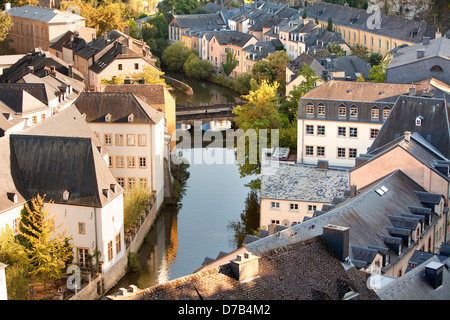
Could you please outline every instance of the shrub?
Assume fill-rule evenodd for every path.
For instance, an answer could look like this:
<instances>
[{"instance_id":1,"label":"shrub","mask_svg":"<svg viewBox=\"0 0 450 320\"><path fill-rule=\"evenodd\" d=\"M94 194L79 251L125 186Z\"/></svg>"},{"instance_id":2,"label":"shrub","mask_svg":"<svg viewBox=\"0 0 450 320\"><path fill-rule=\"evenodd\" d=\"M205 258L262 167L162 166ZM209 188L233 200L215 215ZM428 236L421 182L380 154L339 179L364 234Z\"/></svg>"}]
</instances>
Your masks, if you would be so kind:
<instances>
[{"instance_id":1,"label":"shrub","mask_svg":"<svg viewBox=\"0 0 450 320\"><path fill-rule=\"evenodd\" d=\"M136 185L133 189L127 192L124 197L124 226L126 230L134 226L136 219L140 217L141 211L145 209L147 205L148 201L151 197L151 192L149 188L138 185Z\"/></svg>"}]
</instances>

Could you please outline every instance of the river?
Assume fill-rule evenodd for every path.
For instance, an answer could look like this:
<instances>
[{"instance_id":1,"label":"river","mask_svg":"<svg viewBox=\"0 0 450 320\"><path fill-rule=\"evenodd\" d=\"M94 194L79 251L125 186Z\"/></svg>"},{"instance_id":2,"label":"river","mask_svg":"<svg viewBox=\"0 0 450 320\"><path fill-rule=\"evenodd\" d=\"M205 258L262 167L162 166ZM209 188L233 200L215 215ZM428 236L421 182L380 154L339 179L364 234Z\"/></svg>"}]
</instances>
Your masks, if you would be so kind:
<instances>
[{"instance_id":1,"label":"river","mask_svg":"<svg viewBox=\"0 0 450 320\"><path fill-rule=\"evenodd\" d=\"M245 185L256 177L240 177L238 166L234 158L234 150L225 148L210 148L204 147L195 149L188 148L176 150L191 163L187 170L189 174L185 187L185 193L178 205L166 205L147 236L138 253L139 267L137 271L126 274L108 294L116 293L120 287L127 288L131 283L140 288L145 288L190 274L202 266L205 257L216 258L220 252L232 252L241 245L243 237L254 230L259 226L259 201L258 194ZM220 87L210 83L200 83L183 79L194 88L194 98L190 99L188 103L194 102L199 105L239 101L239 95L226 88ZM177 105L188 101L183 95L177 94ZM212 161L207 155L215 156L216 161ZM203 161L193 161L201 158Z\"/></svg>"}]
</instances>

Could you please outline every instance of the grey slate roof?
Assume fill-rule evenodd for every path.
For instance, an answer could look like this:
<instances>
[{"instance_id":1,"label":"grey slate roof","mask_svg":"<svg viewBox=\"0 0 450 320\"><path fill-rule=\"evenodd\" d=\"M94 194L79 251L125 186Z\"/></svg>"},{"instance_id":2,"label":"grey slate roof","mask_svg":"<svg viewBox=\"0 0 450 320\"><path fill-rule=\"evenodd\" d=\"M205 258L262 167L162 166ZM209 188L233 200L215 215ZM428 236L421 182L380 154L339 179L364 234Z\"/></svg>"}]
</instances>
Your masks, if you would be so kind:
<instances>
[{"instance_id":1,"label":"grey slate roof","mask_svg":"<svg viewBox=\"0 0 450 320\"><path fill-rule=\"evenodd\" d=\"M315 20L316 16L320 21L327 22L330 16L334 24L338 24L386 36L405 41L414 42L421 42L423 36L427 36L434 40L436 30L426 23L417 21L404 19L392 16L387 16L381 12L381 28L369 30L366 23L372 14L364 10L346 6L337 5L329 3L320 2L310 6L307 10L307 17Z\"/></svg>"},{"instance_id":2,"label":"grey slate roof","mask_svg":"<svg viewBox=\"0 0 450 320\"><path fill-rule=\"evenodd\" d=\"M239 282L231 267L229 262L216 267L212 267L181 278L176 279L141 290L137 290L136 294L110 297L113 299L152 300L302 300L318 300L325 299L336 300L345 299L346 293L352 290L356 293L355 300L377 300L376 294L366 286L365 282L355 268L345 269L322 237L314 237L309 239L261 254L258 260L259 269L258 276L248 282Z\"/></svg>"},{"instance_id":3,"label":"grey slate roof","mask_svg":"<svg viewBox=\"0 0 450 320\"><path fill-rule=\"evenodd\" d=\"M418 133L447 158L450 158L450 113L449 107L445 100L402 95L398 99L391 112L369 150L371 152L385 145L396 138L396 136L403 136L404 132L409 131ZM416 126L416 118L420 116L423 118L420 126Z\"/></svg>"},{"instance_id":4,"label":"grey slate roof","mask_svg":"<svg viewBox=\"0 0 450 320\"><path fill-rule=\"evenodd\" d=\"M47 75L51 67L55 67L55 70L67 76L69 73L69 66L66 62L47 51L45 52L39 49L36 49L25 55L9 68L5 69L0 77L0 82L5 83L14 83L21 79L25 75L29 73L33 73L38 76L42 77ZM84 79L80 72L73 68L73 76L76 80L83 81Z\"/></svg>"},{"instance_id":5,"label":"grey slate roof","mask_svg":"<svg viewBox=\"0 0 450 320\"><path fill-rule=\"evenodd\" d=\"M3 136L5 131L22 122L26 121L26 119L19 116L14 115L15 112L5 104L4 103L0 101L0 137Z\"/></svg>"},{"instance_id":6,"label":"grey slate roof","mask_svg":"<svg viewBox=\"0 0 450 320\"><path fill-rule=\"evenodd\" d=\"M16 89L18 90L8 89L4 89L0 88L0 101L7 105L10 108L17 114L26 114L32 112L40 111L48 109L48 105L43 104L43 103L24 90Z\"/></svg>"},{"instance_id":7,"label":"grey slate roof","mask_svg":"<svg viewBox=\"0 0 450 320\"><path fill-rule=\"evenodd\" d=\"M226 27L226 23L223 17L220 13L214 13L216 12L208 14L194 14L178 15L174 15L173 19L177 22L178 26L183 29L187 28L191 28L209 30L222 29Z\"/></svg>"},{"instance_id":8,"label":"grey slate roof","mask_svg":"<svg viewBox=\"0 0 450 320\"><path fill-rule=\"evenodd\" d=\"M328 58L316 58L329 72L344 71L345 78L341 79L333 78L339 80L350 80L355 81L361 73L363 78L367 80L371 67L371 65L364 60L354 55L348 56L339 56Z\"/></svg>"},{"instance_id":9,"label":"grey slate roof","mask_svg":"<svg viewBox=\"0 0 450 320\"><path fill-rule=\"evenodd\" d=\"M447 267L443 266L443 282L441 286L436 289L433 288L425 276L425 267L431 263L440 263L440 260L436 256L431 258L380 289L377 293L381 300L450 300L450 274ZM450 259L449 257L445 262L448 266Z\"/></svg>"},{"instance_id":10,"label":"grey slate roof","mask_svg":"<svg viewBox=\"0 0 450 320\"><path fill-rule=\"evenodd\" d=\"M244 47L248 42L250 39L255 38L254 36L246 33L244 33L237 31L233 31L229 32L220 32L214 35L214 36L220 45L225 45L229 44L240 47Z\"/></svg>"},{"instance_id":11,"label":"grey slate roof","mask_svg":"<svg viewBox=\"0 0 450 320\"><path fill-rule=\"evenodd\" d=\"M156 124L164 115L163 113L156 110L130 92L109 93L105 92L98 93L96 92L83 92L77 99L74 104L78 109L81 114L86 114L86 122L105 122L105 117L108 113L111 114L111 123L128 123L128 116L133 113L134 117L133 124Z\"/></svg>"},{"instance_id":12,"label":"grey slate roof","mask_svg":"<svg viewBox=\"0 0 450 320\"><path fill-rule=\"evenodd\" d=\"M402 48L397 48L387 69L395 68L395 67L411 63L419 59L417 57L417 50L424 50L424 57L420 58L420 60L438 56L443 58L447 60L450 58L450 39L442 37L435 39L431 39L428 44L419 43L411 46L407 46Z\"/></svg>"},{"instance_id":13,"label":"grey slate roof","mask_svg":"<svg viewBox=\"0 0 450 320\"><path fill-rule=\"evenodd\" d=\"M106 40L104 35L92 40L88 43L83 46L78 48L74 53L74 54L79 56L85 59L91 59L95 55L112 43L117 40L124 36L123 34L115 30L113 30L106 33Z\"/></svg>"},{"instance_id":14,"label":"grey slate roof","mask_svg":"<svg viewBox=\"0 0 450 320\"><path fill-rule=\"evenodd\" d=\"M266 58L271 54L275 54L276 52L276 48L281 45L282 45L281 41L277 39L272 39L274 40L266 41L258 41L254 44L251 44L242 49L250 54L247 57L247 59L255 61L259 61Z\"/></svg>"},{"instance_id":15,"label":"grey slate roof","mask_svg":"<svg viewBox=\"0 0 450 320\"><path fill-rule=\"evenodd\" d=\"M261 199L271 199L314 202L331 203L335 197L343 196L345 190L349 188L349 174L347 170L329 169L328 170L320 169L314 166L301 165L279 164L278 168L271 168L270 171L263 171L261 178Z\"/></svg>"},{"instance_id":16,"label":"grey slate roof","mask_svg":"<svg viewBox=\"0 0 450 320\"><path fill-rule=\"evenodd\" d=\"M383 270L387 270L397 263L412 247L404 247L400 257L388 246L387 239L399 240L401 244L401 239L390 235L386 227L393 227L388 216L401 216L401 213L410 212L409 207L427 208L416 196L415 191L425 191L421 186L417 184L401 171L398 170L360 190L356 196L338 204L334 209L280 232L280 235L271 235L249 244L245 247L253 254L258 254L322 234L322 227L328 224L337 225L350 228L349 241L350 246L373 248L379 247L390 250L390 263ZM384 185L389 191L381 196L375 191ZM430 232L431 225L426 225L425 233ZM438 217L433 213L433 222ZM350 250L350 259L354 258Z\"/></svg>"},{"instance_id":17,"label":"grey slate roof","mask_svg":"<svg viewBox=\"0 0 450 320\"><path fill-rule=\"evenodd\" d=\"M4 137L0 137L0 163L2 163L2 169L0 172L0 213L1 213L15 206L20 205L26 202L29 198L27 190L23 186L20 179L16 179L18 174L17 167L11 165L11 150L9 140L9 135ZM16 203L7 195L11 195L16 193L17 199Z\"/></svg>"},{"instance_id":18,"label":"grey slate roof","mask_svg":"<svg viewBox=\"0 0 450 320\"><path fill-rule=\"evenodd\" d=\"M26 5L21 7L14 7L4 12L12 16L17 17L53 24L72 23L78 21L82 21L87 19L75 14L68 11L62 11L55 9L46 8L35 6Z\"/></svg>"},{"instance_id":19,"label":"grey slate roof","mask_svg":"<svg viewBox=\"0 0 450 320\"><path fill-rule=\"evenodd\" d=\"M49 86L43 83L0 83L0 90L21 90L25 91L37 99L45 105L49 105L49 102L56 97L54 93Z\"/></svg>"}]
</instances>

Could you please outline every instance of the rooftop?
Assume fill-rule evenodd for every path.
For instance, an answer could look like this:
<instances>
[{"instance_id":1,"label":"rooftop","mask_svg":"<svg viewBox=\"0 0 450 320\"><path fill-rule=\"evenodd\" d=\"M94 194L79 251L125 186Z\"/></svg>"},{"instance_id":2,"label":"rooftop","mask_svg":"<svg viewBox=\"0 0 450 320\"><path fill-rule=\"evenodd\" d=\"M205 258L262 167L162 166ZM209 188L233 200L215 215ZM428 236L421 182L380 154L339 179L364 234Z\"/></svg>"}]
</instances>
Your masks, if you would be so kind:
<instances>
[{"instance_id":1,"label":"rooftop","mask_svg":"<svg viewBox=\"0 0 450 320\"><path fill-rule=\"evenodd\" d=\"M335 197L342 197L344 193L349 187L349 173L347 170L335 169L320 169L315 166L301 165L291 165L281 163L278 167L269 169L271 171L263 171L261 179L261 199L273 199L299 201L318 202L331 203Z\"/></svg>"},{"instance_id":2,"label":"rooftop","mask_svg":"<svg viewBox=\"0 0 450 320\"><path fill-rule=\"evenodd\" d=\"M77 99L74 104L78 109L81 114L86 114L86 121L88 122L106 123L105 116L109 113L111 116L110 123L128 123L129 121L128 116L133 114L133 124L156 124L162 119L164 114L151 107L141 99L129 92L117 92L113 93L109 92L83 92Z\"/></svg>"},{"instance_id":3,"label":"rooftop","mask_svg":"<svg viewBox=\"0 0 450 320\"><path fill-rule=\"evenodd\" d=\"M317 300L328 299L335 300L346 299L349 293L354 293L353 297L360 300L377 300L376 294L365 286L365 282L361 276L354 268L346 270L322 237L314 237L303 241L263 253L259 257L258 276L241 283L230 263L199 272L142 290L138 290L136 294L128 296L120 296L110 297L114 299L168 300L178 299L189 300L285 300Z\"/></svg>"},{"instance_id":4,"label":"rooftop","mask_svg":"<svg viewBox=\"0 0 450 320\"><path fill-rule=\"evenodd\" d=\"M75 14L68 11L62 11L55 9L46 8L35 6L26 5L21 7L15 7L3 12L15 17L19 17L27 19L39 21L52 24L71 23L75 23L78 21L83 21L87 19Z\"/></svg>"},{"instance_id":5,"label":"rooftop","mask_svg":"<svg viewBox=\"0 0 450 320\"><path fill-rule=\"evenodd\" d=\"M450 158L450 112L449 107L445 100L437 99L402 95L398 99L391 112L368 151L371 152L387 144L391 141L401 136L407 131L412 132L416 132L438 150L447 158Z\"/></svg>"},{"instance_id":6,"label":"rooftop","mask_svg":"<svg viewBox=\"0 0 450 320\"><path fill-rule=\"evenodd\" d=\"M403 213L411 212L417 208L429 210L419 199L416 194L417 191L425 192L423 188L412 180L401 171L398 170L364 188L359 190L356 196L350 197L339 203L332 209L314 218L293 226L278 233L253 242L246 245L247 250L255 255L291 244L322 234L322 228L328 224L337 225L350 228L349 245L364 248L375 247L390 253L390 263L383 270L389 269L414 247L404 245L400 254L388 245L392 236L387 227L397 227L390 217L396 217L401 218ZM425 225L425 232L429 232L431 225ZM388 191L383 193L378 191L381 187ZM350 250L349 258L353 259L353 251ZM432 222L438 217L432 213ZM402 240L398 238L400 245Z\"/></svg>"},{"instance_id":7,"label":"rooftop","mask_svg":"<svg viewBox=\"0 0 450 320\"><path fill-rule=\"evenodd\" d=\"M327 22L329 18L332 18L333 24L336 24L361 30L369 31L373 33L388 36L400 40L411 42L421 42L423 37L427 36L434 40L436 30L429 25L427 23L390 16L381 13L381 18L380 29L368 29L367 22L372 14L363 9L360 9L347 6L331 4L332 3L319 2L307 8L307 17L314 20L317 16L319 20Z\"/></svg>"},{"instance_id":8,"label":"rooftop","mask_svg":"<svg viewBox=\"0 0 450 320\"><path fill-rule=\"evenodd\" d=\"M407 46L402 48L398 48L394 54L392 59L387 69L395 68L395 67L411 63L416 61L438 56L448 60L450 59L450 39L445 37L441 37L436 39L431 39L427 44L421 43L416 44L411 46ZM421 58L417 58L417 50L424 50L424 56Z\"/></svg>"}]
</instances>

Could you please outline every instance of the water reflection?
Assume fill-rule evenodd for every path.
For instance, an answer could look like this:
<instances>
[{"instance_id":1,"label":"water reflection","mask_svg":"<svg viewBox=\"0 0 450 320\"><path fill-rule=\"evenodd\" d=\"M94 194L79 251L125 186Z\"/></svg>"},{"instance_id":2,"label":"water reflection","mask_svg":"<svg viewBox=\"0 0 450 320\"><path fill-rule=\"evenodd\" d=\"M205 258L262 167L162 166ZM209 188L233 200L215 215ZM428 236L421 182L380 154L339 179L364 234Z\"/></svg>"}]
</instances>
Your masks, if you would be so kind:
<instances>
[{"instance_id":1,"label":"water reflection","mask_svg":"<svg viewBox=\"0 0 450 320\"><path fill-rule=\"evenodd\" d=\"M256 190L250 190L245 201L245 209L240 216L240 220L231 221L228 225L229 230L234 234L231 242L236 248L240 248L246 235L250 235L257 236L259 230L260 216L260 207L259 192Z\"/></svg>"},{"instance_id":2,"label":"water reflection","mask_svg":"<svg viewBox=\"0 0 450 320\"><path fill-rule=\"evenodd\" d=\"M237 249L246 233L252 232L259 224L259 201L257 192L245 186L253 177L240 178L237 163L230 163L227 159L234 157L234 150L223 148L200 148L179 150L184 158L189 159L191 163L188 169L189 177L186 182L182 205L166 205L161 214L147 236L138 254L140 266L136 272L128 273L108 294L116 293L120 287L126 288L131 284L144 288L184 276L192 273L199 268L206 257L216 258L220 251L229 252ZM199 163L194 163L195 153L203 153L202 158L210 154L223 156L223 163L213 163L206 161Z\"/></svg>"},{"instance_id":3,"label":"water reflection","mask_svg":"<svg viewBox=\"0 0 450 320\"><path fill-rule=\"evenodd\" d=\"M214 120L214 121L203 123L201 127L202 130L205 131L209 130L210 131L221 131L229 129L233 128L232 127L232 122L228 120ZM191 129L191 125L182 123L183 124L176 124L176 129L185 130L189 130Z\"/></svg>"},{"instance_id":4,"label":"water reflection","mask_svg":"<svg viewBox=\"0 0 450 320\"><path fill-rule=\"evenodd\" d=\"M240 102L241 98L239 93L226 87L220 86L208 81L201 81L189 78L181 74L174 74L168 73L169 76L184 82L193 88L194 95L190 96L178 90L174 89L172 93L176 96L176 104L179 106L185 106L190 104L198 106L207 105Z\"/></svg>"}]
</instances>

